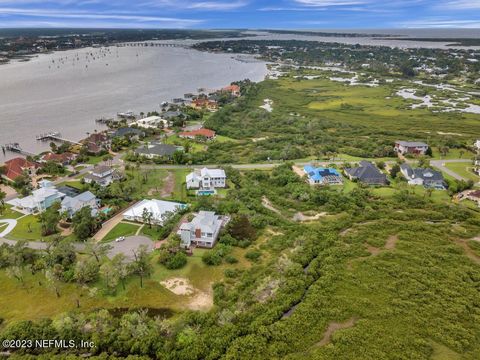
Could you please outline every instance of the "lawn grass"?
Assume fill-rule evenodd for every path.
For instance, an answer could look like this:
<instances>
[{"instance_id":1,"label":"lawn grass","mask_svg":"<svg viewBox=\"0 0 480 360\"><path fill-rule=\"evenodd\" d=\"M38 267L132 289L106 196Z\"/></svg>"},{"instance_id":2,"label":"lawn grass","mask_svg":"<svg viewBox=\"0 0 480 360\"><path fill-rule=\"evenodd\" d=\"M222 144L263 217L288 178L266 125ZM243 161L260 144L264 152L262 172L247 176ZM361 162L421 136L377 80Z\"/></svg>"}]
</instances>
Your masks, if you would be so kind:
<instances>
[{"instance_id":1,"label":"lawn grass","mask_svg":"<svg viewBox=\"0 0 480 360\"><path fill-rule=\"evenodd\" d=\"M24 215L20 213L13 210L12 210L10 205L5 205L2 212L0 212L0 219L16 219L22 216Z\"/></svg>"},{"instance_id":2,"label":"lawn grass","mask_svg":"<svg viewBox=\"0 0 480 360\"><path fill-rule=\"evenodd\" d=\"M476 175L473 171L473 167L471 163L466 163L454 162L452 163L445 163L445 167L453 171L464 178L475 181L476 182L480 181L480 177Z\"/></svg>"},{"instance_id":3,"label":"lawn grass","mask_svg":"<svg viewBox=\"0 0 480 360\"><path fill-rule=\"evenodd\" d=\"M36 216L32 215L28 215L18 220L16 227L6 237L13 240L22 240L43 241L47 241L56 235L44 237L46 236L42 236L42 232L41 225Z\"/></svg>"},{"instance_id":4,"label":"lawn grass","mask_svg":"<svg viewBox=\"0 0 480 360\"><path fill-rule=\"evenodd\" d=\"M174 169L176 170L171 170L174 174L175 179L175 183L174 190L172 195L169 199L178 201L185 202L188 200L188 196L186 186L186 176L193 170L191 169Z\"/></svg>"},{"instance_id":5,"label":"lawn grass","mask_svg":"<svg viewBox=\"0 0 480 360\"><path fill-rule=\"evenodd\" d=\"M131 186L133 189L132 198L139 200L142 200L146 198L153 198L155 193L156 194L160 193L164 182L165 178L168 174L167 170L160 169L140 170L135 169L131 169L126 172L127 178L124 186Z\"/></svg>"},{"instance_id":6,"label":"lawn grass","mask_svg":"<svg viewBox=\"0 0 480 360\"><path fill-rule=\"evenodd\" d=\"M135 235L141 225L121 222L115 226L102 240L102 242L110 242L121 236L130 236Z\"/></svg>"}]
</instances>

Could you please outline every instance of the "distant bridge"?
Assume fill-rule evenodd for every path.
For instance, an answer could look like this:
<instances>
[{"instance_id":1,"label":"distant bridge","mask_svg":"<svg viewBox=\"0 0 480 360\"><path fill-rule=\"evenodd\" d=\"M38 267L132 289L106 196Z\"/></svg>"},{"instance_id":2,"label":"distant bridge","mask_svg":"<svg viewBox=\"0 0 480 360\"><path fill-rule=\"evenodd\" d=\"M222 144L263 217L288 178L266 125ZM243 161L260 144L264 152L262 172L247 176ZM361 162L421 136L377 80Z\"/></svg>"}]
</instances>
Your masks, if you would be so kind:
<instances>
[{"instance_id":1,"label":"distant bridge","mask_svg":"<svg viewBox=\"0 0 480 360\"><path fill-rule=\"evenodd\" d=\"M178 43L167 43L147 42L131 42L127 43L120 43L116 45L119 47L174 47L179 48L184 47L188 47L187 45Z\"/></svg>"}]
</instances>

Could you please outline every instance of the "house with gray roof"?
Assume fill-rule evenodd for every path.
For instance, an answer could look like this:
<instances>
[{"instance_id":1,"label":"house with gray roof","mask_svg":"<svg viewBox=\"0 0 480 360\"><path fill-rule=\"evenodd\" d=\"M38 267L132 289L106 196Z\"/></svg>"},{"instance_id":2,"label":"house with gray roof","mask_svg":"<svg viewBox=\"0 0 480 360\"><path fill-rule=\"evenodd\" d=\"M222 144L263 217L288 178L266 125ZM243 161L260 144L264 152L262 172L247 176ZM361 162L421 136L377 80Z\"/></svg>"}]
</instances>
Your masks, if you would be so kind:
<instances>
[{"instance_id":1,"label":"house with gray roof","mask_svg":"<svg viewBox=\"0 0 480 360\"><path fill-rule=\"evenodd\" d=\"M127 127L123 127L118 129L114 132L113 137L124 137L128 136L133 138L137 138L137 139L145 137L145 132L139 129Z\"/></svg>"},{"instance_id":2,"label":"house with gray roof","mask_svg":"<svg viewBox=\"0 0 480 360\"><path fill-rule=\"evenodd\" d=\"M207 211L201 211L189 222L183 223L178 231L178 234L181 238L181 246L187 248L193 245L199 247L212 248L215 244L218 238L221 228L228 222L228 218L217 215L213 212Z\"/></svg>"},{"instance_id":3,"label":"house with gray roof","mask_svg":"<svg viewBox=\"0 0 480 360\"><path fill-rule=\"evenodd\" d=\"M429 147L428 144L421 142L400 141L396 141L395 144L394 150L398 153L403 155L407 154L420 155L425 155Z\"/></svg>"},{"instance_id":4,"label":"house with gray roof","mask_svg":"<svg viewBox=\"0 0 480 360\"><path fill-rule=\"evenodd\" d=\"M92 172L84 177L84 181L89 184L95 183L103 187L109 186L112 182L123 179L123 175L117 170L111 167L104 165L100 165L93 168Z\"/></svg>"},{"instance_id":5,"label":"house with gray roof","mask_svg":"<svg viewBox=\"0 0 480 360\"><path fill-rule=\"evenodd\" d=\"M410 185L420 185L426 188L445 190L447 187L445 181L441 172L428 168L413 168L408 164L401 164L400 168L403 175L407 180Z\"/></svg>"},{"instance_id":6,"label":"house with gray roof","mask_svg":"<svg viewBox=\"0 0 480 360\"><path fill-rule=\"evenodd\" d=\"M379 170L373 163L366 161L361 161L358 167L344 169L345 175L351 180L357 180L360 182L370 185L388 185L388 181L386 175L379 171Z\"/></svg>"},{"instance_id":7,"label":"house with gray roof","mask_svg":"<svg viewBox=\"0 0 480 360\"><path fill-rule=\"evenodd\" d=\"M183 147L166 144L164 144L157 142L152 142L141 146L135 150L135 153L139 155L144 156L151 159L159 157L171 158L175 152L184 150Z\"/></svg>"},{"instance_id":8,"label":"house with gray roof","mask_svg":"<svg viewBox=\"0 0 480 360\"><path fill-rule=\"evenodd\" d=\"M89 191L87 191L73 197L67 196L62 200L60 212L62 213L66 213L69 218L72 218L75 214L77 212L83 208L88 206L91 208L92 216L96 216L98 214L98 210L100 206L100 200L96 198L94 194Z\"/></svg>"}]
</instances>

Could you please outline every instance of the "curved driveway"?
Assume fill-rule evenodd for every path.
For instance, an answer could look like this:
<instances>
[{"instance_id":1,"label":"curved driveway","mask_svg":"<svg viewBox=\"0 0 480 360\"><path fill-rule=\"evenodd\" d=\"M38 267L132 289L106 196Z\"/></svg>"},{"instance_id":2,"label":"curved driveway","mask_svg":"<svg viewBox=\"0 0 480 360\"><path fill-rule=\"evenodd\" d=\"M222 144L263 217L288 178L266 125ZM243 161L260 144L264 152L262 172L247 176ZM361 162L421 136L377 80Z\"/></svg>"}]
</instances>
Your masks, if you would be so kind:
<instances>
[{"instance_id":1,"label":"curved driveway","mask_svg":"<svg viewBox=\"0 0 480 360\"><path fill-rule=\"evenodd\" d=\"M13 219L2 219L1 221L0 219L0 224L7 224L7 225L6 229L1 232L0 233L0 238L6 236L14 229L17 224L17 221Z\"/></svg>"}]
</instances>

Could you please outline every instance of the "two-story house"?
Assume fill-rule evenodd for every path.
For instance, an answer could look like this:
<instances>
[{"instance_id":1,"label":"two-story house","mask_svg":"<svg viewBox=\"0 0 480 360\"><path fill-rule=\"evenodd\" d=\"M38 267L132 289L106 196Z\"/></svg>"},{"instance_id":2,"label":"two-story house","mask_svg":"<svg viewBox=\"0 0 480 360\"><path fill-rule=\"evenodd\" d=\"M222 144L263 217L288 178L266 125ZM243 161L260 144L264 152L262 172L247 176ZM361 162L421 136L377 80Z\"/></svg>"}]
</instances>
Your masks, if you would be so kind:
<instances>
[{"instance_id":1,"label":"two-story house","mask_svg":"<svg viewBox=\"0 0 480 360\"><path fill-rule=\"evenodd\" d=\"M85 176L84 181L89 184L96 183L103 187L109 186L113 182L122 178L122 175L116 170L108 166L101 165L95 167L90 174Z\"/></svg>"},{"instance_id":2,"label":"two-story house","mask_svg":"<svg viewBox=\"0 0 480 360\"><path fill-rule=\"evenodd\" d=\"M89 206L92 211L92 216L96 216L98 214L98 210L100 206L100 200L96 198L94 194L89 191L87 191L73 197L67 196L62 200L60 213L66 213L69 218L72 218L75 214L77 212L83 208Z\"/></svg>"},{"instance_id":3,"label":"two-story house","mask_svg":"<svg viewBox=\"0 0 480 360\"><path fill-rule=\"evenodd\" d=\"M400 168L403 175L407 180L410 185L421 185L427 188L443 190L446 189L446 185L445 181L441 172L432 169L426 168L413 168L407 164L401 164Z\"/></svg>"},{"instance_id":4,"label":"two-story house","mask_svg":"<svg viewBox=\"0 0 480 360\"><path fill-rule=\"evenodd\" d=\"M13 208L23 213L27 214L40 213L44 211L50 207L56 202L60 202L66 196L54 187L52 182L44 180L39 183L40 187L32 192L32 194L23 198L17 198L6 202L14 207Z\"/></svg>"},{"instance_id":5,"label":"two-story house","mask_svg":"<svg viewBox=\"0 0 480 360\"><path fill-rule=\"evenodd\" d=\"M200 247L211 248L215 245L222 227L226 222L224 217L217 215L213 212L205 211L201 211L189 222L183 223L177 233L181 238L181 246L187 248L193 245Z\"/></svg>"},{"instance_id":6,"label":"two-story house","mask_svg":"<svg viewBox=\"0 0 480 360\"><path fill-rule=\"evenodd\" d=\"M426 144L422 142L397 141L395 143L394 150L398 153L402 155L410 154L417 155L425 155L428 150L429 146Z\"/></svg>"},{"instance_id":7,"label":"two-story house","mask_svg":"<svg viewBox=\"0 0 480 360\"><path fill-rule=\"evenodd\" d=\"M205 190L219 188L226 188L226 175L224 169L213 169L203 168L201 169L196 169L191 173L186 176L186 183L187 189L201 189Z\"/></svg>"}]
</instances>

